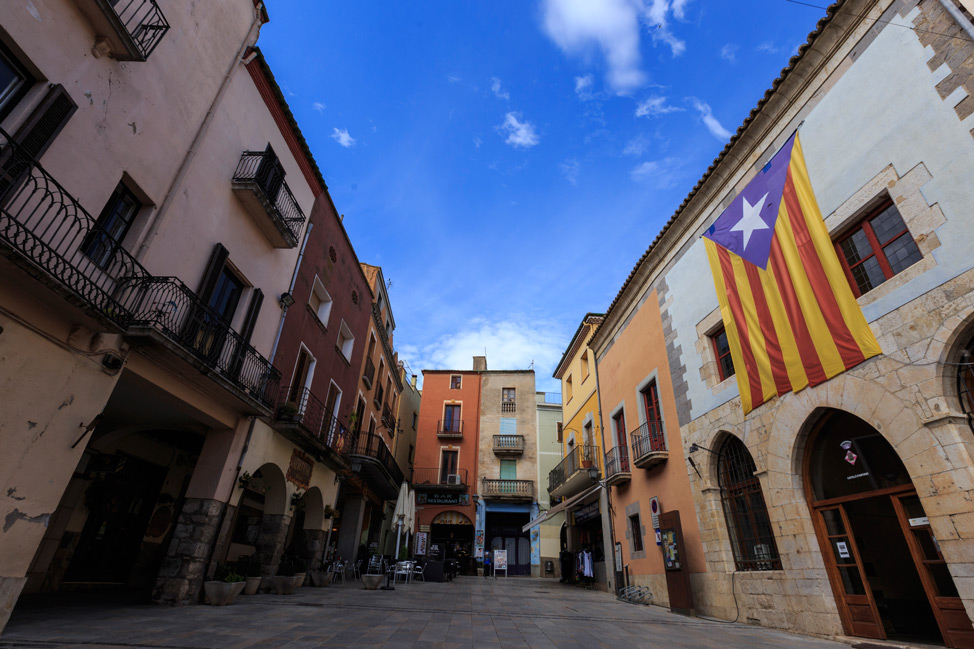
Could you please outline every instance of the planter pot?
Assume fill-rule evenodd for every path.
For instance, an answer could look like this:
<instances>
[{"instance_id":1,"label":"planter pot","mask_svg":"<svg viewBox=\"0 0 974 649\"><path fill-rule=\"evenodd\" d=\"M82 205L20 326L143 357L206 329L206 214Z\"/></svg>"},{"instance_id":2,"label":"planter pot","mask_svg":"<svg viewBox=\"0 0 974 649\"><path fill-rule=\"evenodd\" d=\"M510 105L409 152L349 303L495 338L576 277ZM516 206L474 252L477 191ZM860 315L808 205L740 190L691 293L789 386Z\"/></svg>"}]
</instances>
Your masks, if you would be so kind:
<instances>
[{"instance_id":1,"label":"planter pot","mask_svg":"<svg viewBox=\"0 0 974 649\"><path fill-rule=\"evenodd\" d=\"M383 575L374 575L366 574L361 576L365 589L372 590L376 590L385 578Z\"/></svg>"},{"instance_id":2,"label":"planter pot","mask_svg":"<svg viewBox=\"0 0 974 649\"><path fill-rule=\"evenodd\" d=\"M294 593L298 585L295 581L295 577L291 576L276 576L271 578L272 585L276 593L280 595L289 595Z\"/></svg>"},{"instance_id":3,"label":"planter pot","mask_svg":"<svg viewBox=\"0 0 974 649\"><path fill-rule=\"evenodd\" d=\"M294 582L294 587L295 589L299 588L303 586L306 580L306 573L302 572L303 573L296 573L293 578Z\"/></svg>"},{"instance_id":4,"label":"planter pot","mask_svg":"<svg viewBox=\"0 0 974 649\"><path fill-rule=\"evenodd\" d=\"M249 577L246 579L245 586L242 593L245 595L253 595L258 592L261 581L261 577Z\"/></svg>"},{"instance_id":5,"label":"planter pot","mask_svg":"<svg viewBox=\"0 0 974 649\"><path fill-rule=\"evenodd\" d=\"M240 582L230 583L219 581L206 581L204 584L204 591L209 604L217 606L223 606L232 604L235 598L241 593L245 586L245 582Z\"/></svg>"},{"instance_id":6,"label":"planter pot","mask_svg":"<svg viewBox=\"0 0 974 649\"><path fill-rule=\"evenodd\" d=\"M322 587L330 584L334 573L323 571L313 571L309 573L312 585L316 587Z\"/></svg>"}]
</instances>

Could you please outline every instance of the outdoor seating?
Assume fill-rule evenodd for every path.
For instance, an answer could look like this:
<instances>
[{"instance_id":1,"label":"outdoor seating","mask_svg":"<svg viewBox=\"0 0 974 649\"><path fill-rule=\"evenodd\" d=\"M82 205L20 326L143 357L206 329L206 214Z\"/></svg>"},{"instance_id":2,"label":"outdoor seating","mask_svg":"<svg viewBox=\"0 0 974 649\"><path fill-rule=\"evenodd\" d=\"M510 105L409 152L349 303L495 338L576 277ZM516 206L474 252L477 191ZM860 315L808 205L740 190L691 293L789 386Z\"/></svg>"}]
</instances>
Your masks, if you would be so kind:
<instances>
[{"instance_id":1,"label":"outdoor seating","mask_svg":"<svg viewBox=\"0 0 974 649\"><path fill-rule=\"evenodd\" d=\"M345 583L345 567L344 562L340 561L336 561L331 564L329 570L335 574L332 581L336 581L340 579L343 584Z\"/></svg>"},{"instance_id":2,"label":"outdoor seating","mask_svg":"<svg viewBox=\"0 0 974 649\"><path fill-rule=\"evenodd\" d=\"M409 561L403 561L395 563L394 578L394 583L398 581L401 575L405 583L409 583L412 572L412 568L413 562Z\"/></svg>"},{"instance_id":3,"label":"outdoor seating","mask_svg":"<svg viewBox=\"0 0 974 649\"><path fill-rule=\"evenodd\" d=\"M355 580L361 580L361 566L364 560L360 560L350 565L352 576Z\"/></svg>"},{"instance_id":4,"label":"outdoor seating","mask_svg":"<svg viewBox=\"0 0 974 649\"><path fill-rule=\"evenodd\" d=\"M426 565L422 564L417 563L413 565L412 580L414 581L418 578L422 580L425 584L425 578L424 573Z\"/></svg>"}]
</instances>

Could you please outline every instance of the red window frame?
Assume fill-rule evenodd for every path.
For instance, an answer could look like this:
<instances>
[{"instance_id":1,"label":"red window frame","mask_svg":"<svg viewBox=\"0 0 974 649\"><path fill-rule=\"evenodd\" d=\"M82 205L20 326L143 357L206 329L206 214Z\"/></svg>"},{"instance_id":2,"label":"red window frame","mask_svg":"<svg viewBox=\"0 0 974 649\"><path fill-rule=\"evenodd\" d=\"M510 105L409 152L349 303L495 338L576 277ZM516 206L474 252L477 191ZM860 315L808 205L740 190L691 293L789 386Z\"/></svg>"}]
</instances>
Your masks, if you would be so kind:
<instances>
[{"instance_id":1,"label":"red window frame","mask_svg":"<svg viewBox=\"0 0 974 649\"><path fill-rule=\"evenodd\" d=\"M621 411L612 417L615 426L616 442L616 446L622 448L626 446L626 436L624 411Z\"/></svg>"},{"instance_id":2,"label":"red window frame","mask_svg":"<svg viewBox=\"0 0 974 649\"><path fill-rule=\"evenodd\" d=\"M658 394L657 382L654 380L642 390L644 405L646 416L646 421L655 423L659 432L662 432L662 418Z\"/></svg>"},{"instance_id":3,"label":"red window frame","mask_svg":"<svg viewBox=\"0 0 974 649\"><path fill-rule=\"evenodd\" d=\"M736 374L732 360L730 365L731 369L730 373L727 373L724 368L723 360L731 356L730 350L728 341L728 351L723 354L720 353L718 345L718 338L722 333L726 339L726 327L722 326L709 336L717 363L719 376L721 382Z\"/></svg>"},{"instance_id":4,"label":"red window frame","mask_svg":"<svg viewBox=\"0 0 974 649\"><path fill-rule=\"evenodd\" d=\"M457 390L461 389L462 381L462 375L451 375L450 380L450 389L457 389Z\"/></svg>"},{"instance_id":5,"label":"red window frame","mask_svg":"<svg viewBox=\"0 0 974 649\"><path fill-rule=\"evenodd\" d=\"M895 207L892 200L885 200L856 223L854 227L834 242L834 247L841 265L854 294L858 298L864 294L860 289L852 273L853 269L863 264L871 258L875 257L884 275L884 281L868 290L874 289L895 275L883 249L904 235L912 237L900 213L900 217L904 224L904 228L884 242L879 241L870 222L891 206ZM874 253L867 256L850 266L841 247L842 243L856 234L861 229L865 235Z\"/></svg>"}]
</instances>

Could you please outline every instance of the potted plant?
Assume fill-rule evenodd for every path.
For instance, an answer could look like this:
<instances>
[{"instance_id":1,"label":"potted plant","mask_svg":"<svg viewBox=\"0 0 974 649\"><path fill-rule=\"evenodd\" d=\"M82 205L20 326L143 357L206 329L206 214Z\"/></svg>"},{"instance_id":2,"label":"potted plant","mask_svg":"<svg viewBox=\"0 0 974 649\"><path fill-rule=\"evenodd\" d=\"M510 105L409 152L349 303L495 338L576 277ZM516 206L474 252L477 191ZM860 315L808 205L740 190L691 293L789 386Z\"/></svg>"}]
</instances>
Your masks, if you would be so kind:
<instances>
[{"instance_id":1,"label":"potted plant","mask_svg":"<svg viewBox=\"0 0 974 649\"><path fill-rule=\"evenodd\" d=\"M243 573L246 579L243 594L248 595L253 595L258 592L261 581L261 573L262 563L259 555L255 554L240 559L238 563L238 570Z\"/></svg>"},{"instance_id":2,"label":"potted plant","mask_svg":"<svg viewBox=\"0 0 974 649\"><path fill-rule=\"evenodd\" d=\"M288 555L284 555L278 567L277 575L272 578L272 585L276 593L282 595L287 595L291 594L296 590L297 586L294 580L295 570L294 564Z\"/></svg>"},{"instance_id":3,"label":"potted plant","mask_svg":"<svg viewBox=\"0 0 974 649\"><path fill-rule=\"evenodd\" d=\"M295 589L303 586L307 575L307 562L302 556L294 556L290 558L294 569L294 587Z\"/></svg>"},{"instance_id":4,"label":"potted plant","mask_svg":"<svg viewBox=\"0 0 974 649\"><path fill-rule=\"evenodd\" d=\"M313 586L317 587L321 587L329 585L334 577L334 573L328 570L328 564L323 557L321 562L316 570L310 571L309 575Z\"/></svg>"},{"instance_id":5,"label":"potted plant","mask_svg":"<svg viewBox=\"0 0 974 649\"><path fill-rule=\"evenodd\" d=\"M299 410L296 404L289 402L283 403L285 404L280 405L277 411L277 420L285 422L294 422L298 420L299 414Z\"/></svg>"},{"instance_id":6,"label":"potted plant","mask_svg":"<svg viewBox=\"0 0 974 649\"><path fill-rule=\"evenodd\" d=\"M214 581L204 581L204 590L208 603L212 605L221 606L232 604L235 599L245 587L245 578L234 571L221 564L217 568Z\"/></svg>"}]
</instances>

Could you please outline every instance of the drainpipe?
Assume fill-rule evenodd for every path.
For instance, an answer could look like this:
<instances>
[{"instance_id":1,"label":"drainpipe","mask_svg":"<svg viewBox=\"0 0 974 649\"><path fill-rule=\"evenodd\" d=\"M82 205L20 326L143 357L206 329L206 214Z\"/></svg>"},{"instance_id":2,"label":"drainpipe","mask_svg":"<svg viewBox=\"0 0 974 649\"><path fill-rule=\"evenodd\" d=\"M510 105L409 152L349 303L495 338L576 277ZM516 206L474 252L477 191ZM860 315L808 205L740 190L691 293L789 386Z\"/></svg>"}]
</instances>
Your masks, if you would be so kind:
<instances>
[{"instance_id":1,"label":"drainpipe","mask_svg":"<svg viewBox=\"0 0 974 649\"><path fill-rule=\"evenodd\" d=\"M940 3L944 8L955 20L958 24L967 34L972 39L974 39L974 26L953 3L951 0L940 0Z\"/></svg>"},{"instance_id":2,"label":"drainpipe","mask_svg":"<svg viewBox=\"0 0 974 649\"><path fill-rule=\"evenodd\" d=\"M611 487L607 484L605 478L599 483L605 491L606 495L607 510L605 514L608 517L611 548L607 548L607 553L612 559L606 563L611 563L613 569L611 572L607 571L607 579L611 579L611 584L607 584L613 592L618 592L617 583L617 574L621 567L615 565L615 545L616 545L612 520ZM602 418L600 387L600 382L598 370L598 355L593 351L596 381L596 392L598 407L598 416L602 449L602 455L603 473L605 470L605 454L606 450L605 439L605 430ZM603 527L603 540L604 538L604 525Z\"/></svg>"},{"instance_id":3,"label":"drainpipe","mask_svg":"<svg viewBox=\"0 0 974 649\"><path fill-rule=\"evenodd\" d=\"M202 141L211 124L217 108L226 92L238 62L242 61L246 64L250 60L243 60L247 50L256 43L262 23L263 2L255 2L254 11L254 20L244 40L229 66L219 88L186 153L164 199L147 224L148 228L137 249L135 256L138 261L143 261L149 247L165 221L178 188L182 183L200 147Z\"/></svg>"},{"instance_id":4,"label":"drainpipe","mask_svg":"<svg viewBox=\"0 0 974 649\"><path fill-rule=\"evenodd\" d=\"M314 224L309 222L299 254L297 258L288 291L288 296L293 296L293 293L300 266L302 262L306 246L309 240ZM272 365L274 361L281 337L286 316L290 305L282 300L283 307L278 329L268 362Z\"/></svg>"}]
</instances>

